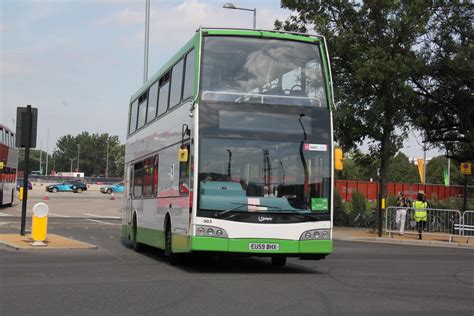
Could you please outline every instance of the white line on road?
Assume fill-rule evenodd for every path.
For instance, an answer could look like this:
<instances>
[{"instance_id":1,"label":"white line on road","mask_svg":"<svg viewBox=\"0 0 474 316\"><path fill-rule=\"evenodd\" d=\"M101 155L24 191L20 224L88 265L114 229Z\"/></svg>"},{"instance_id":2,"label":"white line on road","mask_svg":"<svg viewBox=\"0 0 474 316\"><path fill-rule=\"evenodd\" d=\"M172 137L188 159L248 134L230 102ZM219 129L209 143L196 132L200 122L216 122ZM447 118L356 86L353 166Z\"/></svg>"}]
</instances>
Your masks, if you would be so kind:
<instances>
[{"instance_id":1,"label":"white line on road","mask_svg":"<svg viewBox=\"0 0 474 316\"><path fill-rule=\"evenodd\" d=\"M84 215L95 217L102 218L118 219L120 219L120 217L114 216L110 216L100 215L88 213L84 213Z\"/></svg>"},{"instance_id":2,"label":"white line on road","mask_svg":"<svg viewBox=\"0 0 474 316\"><path fill-rule=\"evenodd\" d=\"M11 216L8 214L4 213L0 213L0 216Z\"/></svg>"},{"instance_id":3,"label":"white line on road","mask_svg":"<svg viewBox=\"0 0 474 316\"><path fill-rule=\"evenodd\" d=\"M71 216L64 215L52 213L50 212L48 212L48 216L54 216L59 217L70 218ZM32 211L30 210L28 210L26 211L32 213Z\"/></svg>"},{"instance_id":4,"label":"white line on road","mask_svg":"<svg viewBox=\"0 0 474 316\"><path fill-rule=\"evenodd\" d=\"M120 226L121 224L112 223L98 220L92 219L85 219L86 221L90 221L99 223L109 225L115 225Z\"/></svg>"}]
</instances>

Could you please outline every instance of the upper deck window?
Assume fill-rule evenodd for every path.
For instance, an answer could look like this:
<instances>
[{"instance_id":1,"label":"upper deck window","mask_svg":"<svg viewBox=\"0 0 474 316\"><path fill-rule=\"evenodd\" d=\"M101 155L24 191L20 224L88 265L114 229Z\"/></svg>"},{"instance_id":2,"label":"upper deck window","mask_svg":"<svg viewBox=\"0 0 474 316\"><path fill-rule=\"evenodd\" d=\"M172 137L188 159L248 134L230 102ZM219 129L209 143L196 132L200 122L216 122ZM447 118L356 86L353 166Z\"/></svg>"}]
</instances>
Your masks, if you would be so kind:
<instances>
[{"instance_id":1,"label":"upper deck window","mask_svg":"<svg viewBox=\"0 0 474 316\"><path fill-rule=\"evenodd\" d=\"M326 90L319 45L310 43L284 40L236 37L205 37L202 67L202 99L209 101L220 101L240 103L254 103L288 105L323 107L327 107Z\"/></svg>"},{"instance_id":2,"label":"upper deck window","mask_svg":"<svg viewBox=\"0 0 474 316\"><path fill-rule=\"evenodd\" d=\"M172 108L179 104L181 100L182 90L184 59L182 59L173 67L171 77L171 83L170 104L170 108Z\"/></svg>"},{"instance_id":3,"label":"upper deck window","mask_svg":"<svg viewBox=\"0 0 474 316\"><path fill-rule=\"evenodd\" d=\"M193 50L188 53L186 57L185 70L185 77L184 81L183 98L184 100L190 97L194 97L194 90L195 72L194 51L195 50Z\"/></svg>"}]
</instances>

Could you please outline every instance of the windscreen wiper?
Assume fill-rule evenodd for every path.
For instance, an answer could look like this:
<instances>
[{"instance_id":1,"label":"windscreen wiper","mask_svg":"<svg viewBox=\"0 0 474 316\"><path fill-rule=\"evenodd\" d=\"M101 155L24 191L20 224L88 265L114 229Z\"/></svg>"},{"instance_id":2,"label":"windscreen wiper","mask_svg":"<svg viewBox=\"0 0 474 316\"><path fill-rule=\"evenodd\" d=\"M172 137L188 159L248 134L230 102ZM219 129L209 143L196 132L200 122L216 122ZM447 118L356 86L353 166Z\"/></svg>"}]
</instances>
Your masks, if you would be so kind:
<instances>
[{"instance_id":1,"label":"windscreen wiper","mask_svg":"<svg viewBox=\"0 0 474 316\"><path fill-rule=\"evenodd\" d=\"M229 212L234 211L244 206L251 206L264 207L276 209L282 209L279 207L271 206L259 204L240 203L233 203L233 202L230 204L238 204L239 206L220 212L216 212L215 215L214 213L215 217L219 218L223 215Z\"/></svg>"}]
</instances>

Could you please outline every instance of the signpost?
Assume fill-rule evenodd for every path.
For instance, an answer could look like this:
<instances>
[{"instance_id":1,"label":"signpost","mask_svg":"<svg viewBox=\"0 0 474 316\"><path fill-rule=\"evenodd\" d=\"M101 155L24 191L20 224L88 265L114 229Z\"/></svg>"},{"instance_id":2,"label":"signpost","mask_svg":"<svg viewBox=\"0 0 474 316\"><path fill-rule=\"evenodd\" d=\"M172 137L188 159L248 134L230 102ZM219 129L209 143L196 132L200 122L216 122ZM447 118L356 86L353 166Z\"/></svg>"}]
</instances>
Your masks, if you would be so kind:
<instances>
[{"instance_id":1,"label":"signpost","mask_svg":"<svg viewBox=\"0 0 474 316\"><path fill-rule=\"evenodd\" d=\"M25 163L24 167L23 190L22 210L20 235L25 236L26 216L28 189L29 161L29 148L36 148L36 137L38 108L32 108L30 104L25 107L17 107L16 147L25 148L25 155L24 159Z\"/></svg>"},{"instance_id":2,"label":"signpost","mask_svg":"<svg viewBox=\"0 0 474 316\"><path fill-rule=\"evenodd\" d=\"M467 207L467 196L468 192L467 190L468 176L472 174L472 164L468 162L463 162L460 167L461 171L461 175L462 173L465 177L464 191L464 195L463 210L466 211Z\"/></svg>"}]
</instances>

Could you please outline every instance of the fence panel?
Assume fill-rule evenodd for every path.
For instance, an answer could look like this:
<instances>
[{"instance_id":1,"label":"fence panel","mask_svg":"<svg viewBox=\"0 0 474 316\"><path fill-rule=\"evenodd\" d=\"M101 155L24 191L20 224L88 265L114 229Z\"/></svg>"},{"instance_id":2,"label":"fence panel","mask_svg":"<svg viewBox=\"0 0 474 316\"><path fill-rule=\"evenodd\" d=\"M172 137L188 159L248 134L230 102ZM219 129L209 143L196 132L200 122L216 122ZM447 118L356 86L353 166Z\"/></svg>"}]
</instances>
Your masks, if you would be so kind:
<instances>
[{"instance_id":1,"label":"fence panel","mask_svg":"<svg viewBox=\"0 0 474 316\"><path fill-rule=\"evenodd\" d=\"M385 215L385 229L389 234L390 238L393 233L405 234L419 234L420 227L423 227L421 235L449 235L451 240L452 235L461 235L462 231L461 227L462 219L461 214L458 210L440 209L426 209L427 213L427 220L423 224L423 225L416 221L415 216L415 210L412 208L387 207Z\"/></svg>"},{"instance_id":2,"label":"fence panel","mask_svg":"<svg viewBox=\"0 0 474 316\"><path fill-rule=\"evenodd\" d=\"M465 236L474 236L474 211L472 210L468 210L463 213L462 228L462 235Z\"/></svg>"}]
</instances>

